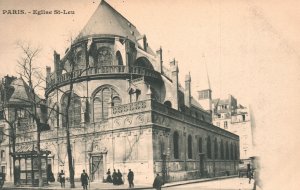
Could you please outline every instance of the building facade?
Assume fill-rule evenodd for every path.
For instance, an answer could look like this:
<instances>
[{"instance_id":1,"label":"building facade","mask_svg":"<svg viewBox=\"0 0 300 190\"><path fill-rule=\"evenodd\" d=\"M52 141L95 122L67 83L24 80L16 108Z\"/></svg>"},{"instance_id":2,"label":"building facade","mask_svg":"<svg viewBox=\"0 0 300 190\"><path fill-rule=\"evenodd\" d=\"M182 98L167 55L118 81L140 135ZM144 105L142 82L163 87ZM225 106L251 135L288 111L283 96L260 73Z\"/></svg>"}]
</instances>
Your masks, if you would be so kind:
<instances>
[{"instance_id":1,"label":"building facade","mask_svg":"<svg viewBox=\"0 0 300 190\"><path fill-rule=\"evenodd\" d=\"M227 99L214 99L212 102L213 114L212 116L214 125L231 132L238 135L240 138L240 159L248 159L253 156L253 134L251 118L250 112L248 107L243 106L237 103L237 99L230 94Z\"/></svg>"},{"instance_id":2,"label":"building facade","mask_svg":"<svg viewBox=\"0 0 300 190\"><path fill-rule=\"evenodd\" d=\"M62 58L54 51L54 71L47 67L47 87L45 91L48 109L48 122L50 129L41 133L41 146L50 152L48 164L55 175L61 170L65 170L68 176L68 164L66 142L66 127L69 127L75 174L75 178L79 178L81 172L84 168L90 175L92 181L103 181L107 170L119 169L126 176L129 168L135 172L135 183L152 183L156 173L161 173L167 181L172 181L236 174L239 157L239 136L213 125L210 111L204 106L191 96L191 75L186 75L184 88L180 84L178 78L179 71L177 60L172 61L167 65L163 65L163 53L161 48L155 52L148 45L146 36L139 33L135 26L114 9L106 2L102 0L95 12ZM27 146L35 143L34 139L24 139L17 146ZM203 97L206 102L211 102L211 95Z\"/></svg>"},{"instance_id":3,"label":"building facade","mask_svg":"<svg viewBox=\"0 0 300 190\"><path fill-rule=\"evenodd\" d=\"M1 172L6 174L6 179L10 181L17 181L26 184L32 184L38 180L32 176L34 170L37 174L37 158L32 159L36 153L37 143L37 131L36 118L38 118L40 122L40 130L49 130L49 126L47 124L47 110L46 101L35 95L23 78L19 78L11 76L6 76L1 80L0 87L0 162ZM46 180L47 176L47 162L44 158L42 166L44 175ZM48 172L51 172L51 168L49 168ZM13 174L15 170L16 175ZM34 103L37 106L33 106Z\"/></svg>"}]
</instances>

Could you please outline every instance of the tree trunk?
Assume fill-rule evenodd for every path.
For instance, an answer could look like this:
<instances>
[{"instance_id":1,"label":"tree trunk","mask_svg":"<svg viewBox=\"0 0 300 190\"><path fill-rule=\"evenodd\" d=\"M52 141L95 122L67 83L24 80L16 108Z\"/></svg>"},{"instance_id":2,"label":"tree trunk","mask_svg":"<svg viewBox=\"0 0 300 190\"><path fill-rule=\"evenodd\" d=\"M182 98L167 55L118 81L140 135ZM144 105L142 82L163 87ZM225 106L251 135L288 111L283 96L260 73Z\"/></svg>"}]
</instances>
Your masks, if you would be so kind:
<instances>
[{"instance_id":1,"label":"tree trunk","mask_svg":"<svg viewBox=\"0 0 300 190\"><path fill-rule=\"evenodd\" d=\"M11 139L11 143L9 143L9 146L13 146L10 148L12 148L12 152L13 162L12 166L13 168L13 180L15 185L16 185L16 181L15 168L15 152L16 144L15 129L14 127L10 126L12 131L9 137ZM10 123L9 125L11 125Z\"/></svg>"},{"instance_id":2,"label":"tree trunk","mask_svg":"<svg viewBox=\"0 0 300 190\"><path fill-rule=\"evenodd\" d=\"M42 173L41 160L41 156L40 141L40 123L39 119L36 120L37 128L37 152L38 164L37 162L38 166L38 176L39 182L38 186L41 187L43 186L43 178Z\"/></svg>"},{"instance_id":3,"label":"tree trunk","mask_svg":"<svg viewBox=\"0 0 300 190\"><path fill-rule=\"evenodd\" d=\"M68 162L69 167L70 179L70 186L71 188L75 188L74 177L74 172L73 161L71 146L70 141L70 137L69 130L66 130L67 136L67 146Z\"/></svg>"}]
</instances>

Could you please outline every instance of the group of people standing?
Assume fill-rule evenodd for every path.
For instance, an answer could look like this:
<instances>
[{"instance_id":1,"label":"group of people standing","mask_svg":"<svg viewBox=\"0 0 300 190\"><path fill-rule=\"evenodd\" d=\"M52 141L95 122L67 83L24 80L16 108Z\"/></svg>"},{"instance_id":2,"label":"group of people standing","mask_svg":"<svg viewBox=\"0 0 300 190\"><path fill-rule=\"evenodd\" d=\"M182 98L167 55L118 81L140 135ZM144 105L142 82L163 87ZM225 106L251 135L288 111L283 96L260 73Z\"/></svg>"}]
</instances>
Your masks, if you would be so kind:
<instances>
[{"instance_id":1,"label":"group of people standing","mask_svg":"<svg viewBox=\"0 0 300 190\"><path fill-rule=\"evenodd\" d=\"M109 168L106 174L107 174L106 182L111 183L112 183L115 185L120 185L124 184L122 177L122 174L118 168L117 173L115 169L114 170L112 176ZM153 183L153 188L155 188L158 190L160 190L162 185L164 184L164 181L162 177L157 174ZM83 172L81 175L81 182L84 190L87 190L88 185L89 177L85 171L84 169ZM129 184L129 188L134 188L134 182L133 184L134 178L134 173L133 173L130 168L129 171L127 175L128 182ZM62 188L65 188L65 174L63 170L62 169L58 176L58 178Z\"/></svg>"},{"instance_id":2,"label":"group of people standing","mask_svg":"<svg viewBox=\"0 0 300 190\"><path fill-rule=\"evenodd\" d=\"M119 169L117 171L119 172L116 172L115 168L112 174L111 173L110 169L109 168L106 174L107 174L106 182L109 183L113 183L115 185L120 185L124 184L122 177L123 176ZM130 168L127 176L129 184L129 188L133 188L134 186L133 179L134 181L134 175L133 170L132 172Z\"/></svg>"}]
</instances>

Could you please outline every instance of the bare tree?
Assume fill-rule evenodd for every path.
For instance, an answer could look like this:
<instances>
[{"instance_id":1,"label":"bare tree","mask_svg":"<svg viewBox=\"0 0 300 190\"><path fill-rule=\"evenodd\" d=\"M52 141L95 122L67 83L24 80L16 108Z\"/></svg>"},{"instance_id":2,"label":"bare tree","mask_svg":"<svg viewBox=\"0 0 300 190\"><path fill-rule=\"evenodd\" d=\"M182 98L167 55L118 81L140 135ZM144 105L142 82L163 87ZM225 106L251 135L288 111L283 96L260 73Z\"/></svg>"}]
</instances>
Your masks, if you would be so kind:
<instances>
[{"instance_id":1,"label":"bare tree","mask_svg":"<svg viewBox=\"0 0 300 190\"><path fill-rule=\"evenodd\" d=\"M42 49L31 46L29 43L19 42L18 41L17 46L21 51L21 54L19 60L18 58L19 73L22 78L25 79L29 87L28 99L22 101L29 103L30 108L25 108L25 110L33 120L36 125L36 132L37 138L36 147L38 162L37 160L38 171L39 187L43 186L42 170L41 165L41 155L40 138L42 123L40 114L38 114L38 109L40 109L43 102L37 95L37 90L40 86L42 82L41 75L39 68L35 66L37 58L41 50Z\"/></svg>"}]
</instances>

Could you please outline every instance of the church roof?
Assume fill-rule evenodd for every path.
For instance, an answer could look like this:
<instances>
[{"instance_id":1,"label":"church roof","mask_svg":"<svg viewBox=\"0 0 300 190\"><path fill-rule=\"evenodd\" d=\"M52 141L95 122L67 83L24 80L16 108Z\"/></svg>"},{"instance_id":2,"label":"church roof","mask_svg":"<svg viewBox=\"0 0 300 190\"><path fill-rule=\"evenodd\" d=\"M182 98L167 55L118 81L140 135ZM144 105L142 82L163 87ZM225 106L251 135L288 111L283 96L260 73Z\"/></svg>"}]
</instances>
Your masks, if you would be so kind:
<instances>
[{"instance_id":1,"label":"church roof","mask_svg":"<svg viewBox=\"0 0 300 190\"><path fill-rule=\"evenodd\" d=\"M9 96L7 98L8 102L13 103L24 103L22 104L30 103L34 98L33 92L31 92L30 88L27 83L22 79L24 78L16 78L12 80L12 81L7 88L9 89L6 89L12 92L6 94ZM35 97L35 101L39 102L41 100L36 94Z\"/></svg>"},{"instance_id":2,"label":"church roof","mask_svg":"<svg viewBox=\"0 0 300 190\"><path fill-rule=\"evenodd\" d=\"M77 37L76 40L81 40L79 39L86 38L96 36L109 36L113 35L117 36L126 37L136 43L137 39L141 37L141 35L133 24L112 7L104 0L102 0L99 5L98 7L85 26L81 31Z\"/></svg>"},{"instance_id":3,"label":"church roof","mask_svg":"<svg viewBox=\"0 0 300 190\"><path fill-rule=\"evenodd\" d=\"M203 109L203 108L200 103L196 100L195 99L194 97L191 97L191 104L197 107L198 108Z\"/></svg>"}]
</instances>

